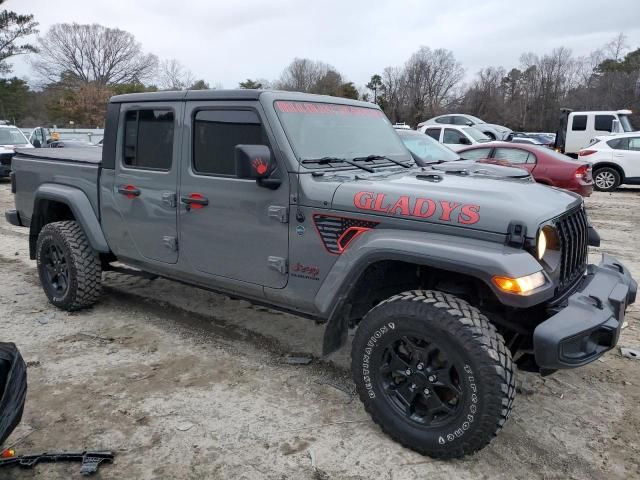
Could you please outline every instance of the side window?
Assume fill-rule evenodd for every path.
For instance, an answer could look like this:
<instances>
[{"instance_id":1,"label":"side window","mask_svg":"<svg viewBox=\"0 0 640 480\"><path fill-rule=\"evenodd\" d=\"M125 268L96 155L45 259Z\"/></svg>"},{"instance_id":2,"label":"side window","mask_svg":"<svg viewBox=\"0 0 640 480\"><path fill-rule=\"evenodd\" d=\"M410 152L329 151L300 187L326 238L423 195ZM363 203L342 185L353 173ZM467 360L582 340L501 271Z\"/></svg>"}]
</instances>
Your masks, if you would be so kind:
<instances>
[{"instance_id":1,"label":"side window","mask_svg":"<svg viewBox=\"0 0 640 480\"><path fill-rule=\"evenodd\" d=\"M572 121L571 131L584 131L586 130L587 120L587 115L574 115Z\"/></svg>"},{"instance_id":2,"label":"side window","mask_svg":"<svg viewBox=\"0 0 640 480\"><path fill-rule=\"evenodd\" d=\"M610 132L612 127L612 123L615 118L613 115L595 115L595 127L594 127L596 131L603 131Z\"/></svg>"},{"instance_id":3,"label":"side window","mask_svg":"<svg viewBox=\"0 0 640 480\"><path fill-rule=\"evenodd\" d=\"M427 128L425 132L425 133L433 138L438 141L440 140L440 135L441 129L439 128Z\"/></svg>"},{"instance_id":4,"label":"side window","mask_svg":"<svg viewBox=\"0 0 640 480\"><path fill-rule=\"evenodd\" d=\"M466 151L460 153L461 157L470 160L477 160L490 158L490 154L491 148L479 148L475 149Z\"/></svg>"},{"instance_id":5,"label":"side window","mask_svg":"<svg viewBox=\"0 0 640 480\"><path fill-rule=\"evenodd\" d=\"M438 123L442 124L446 124L450 123L451 116L444 116L443 117L437 118L435 121Z\"/></svg>"},{"instance_id":6,"label":"side window","mask_svg":"<svg viewBox=\"0 0 640 480\"><path fill-rule=\"evenodd\" d=\"M126 166L134 168L169 171L171 167L173 154L174 121L174 112L167 110L153 110L130 110L125 113L124 156L123 161Z\"/></svg>"},{"instance_id":7,"label":"side window","mask_svg":"<svg viewBox=\"0 0 640 480\"><path fill-rule=\"evenodd\" d=\"M240 144L257 145L268 145L268 141L257 113L243 110L201 110L196 113L194 121L193 156L193 168L198 173L212 175L235 176L235 146Z\"/></svg>"},{"instance_id":8,"label":"side window","mask_svg":"<svg viewBox=\"0 0 640 480\"><path fill-rule=\"evenodd\" d=\"M628 139L628 148L629 150L640 151L640 137L632 137Z\"/></svg>"},{"instance_id":9,"label":"side window","mask_svg":"<svg viewBox=\"0 0 640 480\"><path fill-rule=\"evenodd\" d=\"M463 134L456 130L448 128L446 128L444 132L443 141L444 144L464 144L471 143L469 142L465 142L466 138Z\"/></svg>"},{"instance_id":10,"label":"side window","mask_svg":"<svg viewBox=\"0 0 640 480\"><path fill-rule=\"evenodd\" d=\"M466 118L461 116L453 116L452 119L452 123L456 125L468 125L466 124L470 121Z\"/></svg>"},{"instance_id":11,"label":"side window","mask_svg":"<svg viewBox=\"0 0 640 480\"><path fill-rule=\"evenodd\" d=\"M497 148L494 155L494 159L504 160L509 162L513 164L518 164L535 163L535 157L528 152L524 150L513 148L515 149Z\"/></svg>"},{"instance_id":12,"label":"side window","mask_svg":"<svg viewBox=\"0 0 640 480\"><path fill-rule=\"evenodd\" d=\"M625 150L629 149L629 143L630 139L626 138L615 138L617 139L613 139L606 142L612 149L621 150ZM594 143L598 142L596 140Z\"/></svg>"}]
</instances>

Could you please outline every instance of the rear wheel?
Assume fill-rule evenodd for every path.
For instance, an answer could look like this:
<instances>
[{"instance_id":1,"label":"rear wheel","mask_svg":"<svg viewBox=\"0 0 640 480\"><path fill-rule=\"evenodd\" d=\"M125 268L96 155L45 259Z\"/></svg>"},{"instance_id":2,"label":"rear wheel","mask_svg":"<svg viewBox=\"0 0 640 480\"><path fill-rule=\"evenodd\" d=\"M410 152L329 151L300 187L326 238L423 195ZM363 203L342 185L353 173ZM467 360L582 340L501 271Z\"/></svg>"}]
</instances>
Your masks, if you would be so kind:
<instances>
[{"instance_id":1,"label":"rear wheel","mask_svg":"<svg viewBox=\"0 0 640 480\"><path fill-rule=\"evenodd\" d=\"M47 224L40 232L37 244L37 263L39 276L44 290L50 302L58 308L71 311L88 307L95 303L101 294L101 262L98 254L91 247L80 225L73 221L63 221Z\"/></svg>"},{"instance_id":2,"label":"rear wheel","mask_svg":"<svg viewBox=\"0 0 640 480\"><path fill-rule=\"evenodd\" d=\"M619 172L615 169L611 167L600 167L594 172L593 176L595 188L600 191L610 191L615 190L619 186L621 182L621 178Z\"/></svg>"},{"instance_id":3,"label":"rear wheel","mask_svg":"<svg viewBox=\"0 0 640 480\"><path fill-rule=\"evenodd\" d=\"M501 336L479 311L459 298L436 291L409 291L392 297L372 309L358 326L352 348L352 372L357 390L366 410L387 434L405 446L426 455L441 458L459 457L480 450L499 432L509 415L515 394L515 383L511 356Z\"/></svg>"}]
</instances>

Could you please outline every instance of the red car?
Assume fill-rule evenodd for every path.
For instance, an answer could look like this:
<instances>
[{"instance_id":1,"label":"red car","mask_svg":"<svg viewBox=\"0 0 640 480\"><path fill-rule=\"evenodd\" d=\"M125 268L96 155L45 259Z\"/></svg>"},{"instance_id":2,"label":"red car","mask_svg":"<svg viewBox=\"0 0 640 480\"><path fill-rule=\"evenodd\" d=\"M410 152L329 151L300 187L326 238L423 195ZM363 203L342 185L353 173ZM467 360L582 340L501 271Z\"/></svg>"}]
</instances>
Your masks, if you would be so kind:
<instances>
[{"instance_id":1,"label":"red car","mask_svg":"<svg viewBox=\"0 0 640 480\"><path fill-rule=\"evenodd\" d=\"M565 189L579 194L585 197L590 196L594 188L591 166L589 163L579 161L542 146L523 144L515 144L507 142L492 142L488 144L481 144L463 149L458 152L461 157L483 163L493 163L519 167L528 170L537 182L548 185Z\"/></svg>"}]
</instances>

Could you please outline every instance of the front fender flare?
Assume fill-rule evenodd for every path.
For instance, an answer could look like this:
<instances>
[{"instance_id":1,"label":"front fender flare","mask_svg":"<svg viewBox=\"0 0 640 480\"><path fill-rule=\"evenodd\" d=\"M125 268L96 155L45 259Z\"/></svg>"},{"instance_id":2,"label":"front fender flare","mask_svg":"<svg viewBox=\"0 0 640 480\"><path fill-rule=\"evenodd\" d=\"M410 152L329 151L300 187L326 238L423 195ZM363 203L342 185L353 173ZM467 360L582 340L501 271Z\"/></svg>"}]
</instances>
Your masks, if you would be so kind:
<instances>
[{"instance_id":1,"label":"front fender flare","mask_svg":"<svg viewBox=\"0 0 640 480\"><path fill-rule=\"evenodd\" d=\"M370 231L356 239L337 260L318 291L314 301L317 310L328 320L324 340L323 353L328 354L340 347L345 340L348 326L345 309L351 290L360 276L370 264L386 260L396 260L463 274L476 278L485 283L504 305L520 308L525 308L544 302L554 295L554 286L551 281L528 296L507 294L499 290L490 279L497 275L515 278L525 276L543 269L533 256L524 250L489 241L424 232L379 229Z\"/></svg>"},{"instance_id":2,"label":"front fender flare","mask_svg":"<svg viewBox=\"0 0 640 480\"><path fill-rule=\"evenodd\" d=\"M76 221L80 224L92 248L96 251L102 253L109 253L110 249L103 232L97 216L86 194L81 190L75 187L64 185L46 183L39 186L34 195L34 212L31 224L32 234L34 228L41 228L42 225L38 226L39 222L35 221L39 202L43 200L47 200L59 202L68 206L72 212Z\"/></svg>"}]
</instances>

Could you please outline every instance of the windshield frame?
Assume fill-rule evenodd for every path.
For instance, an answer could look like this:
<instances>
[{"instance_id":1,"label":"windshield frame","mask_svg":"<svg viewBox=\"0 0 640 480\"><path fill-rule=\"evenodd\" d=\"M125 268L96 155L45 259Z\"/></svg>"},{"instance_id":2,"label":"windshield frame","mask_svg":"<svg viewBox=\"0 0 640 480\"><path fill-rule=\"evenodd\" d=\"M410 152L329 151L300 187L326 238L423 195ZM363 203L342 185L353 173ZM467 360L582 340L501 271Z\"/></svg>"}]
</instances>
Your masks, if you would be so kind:
<instances>
[{"instance_id":1,"label":"windshield frame","mask_svg":"<svg viewBox=\"0 0 640 480\"><path fill-rule=\"evenodd\" d=\"M396 130L381 109L367 106L345 103L324 101L312 99L298 99L276 98L270 103L278 122L293 153L297 164L307 169L318 170L352 170L358 168L347 164L340 165L332 164L317 164L317 168L311 167L312 163L303 163L303 160L326 157L345 158L349 160L356 158L363 158L371 155L391 158L408 164L412 167L416 165L414 157L401 140ZM386 125L390 135L397 139L397 144L403 152L386 152L374 151L373 147L371 151L355 154L342 152L338 153L326 151L316 155L306 155L301 151L291 130L287 124L286 118L281 114L294 113L282 111L278 106L278 102L297 104L301 103L317 105L325 105L340 109L344 108L370 110L375 113L371 116L379 116ZM363 163L364 166L382 168L404 168L392 161L381 159L377 164L373 162ZM315 112L297 112L303 114L312 114Z\"/></svg>"}]
</instances>

